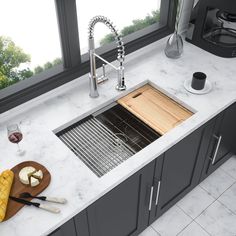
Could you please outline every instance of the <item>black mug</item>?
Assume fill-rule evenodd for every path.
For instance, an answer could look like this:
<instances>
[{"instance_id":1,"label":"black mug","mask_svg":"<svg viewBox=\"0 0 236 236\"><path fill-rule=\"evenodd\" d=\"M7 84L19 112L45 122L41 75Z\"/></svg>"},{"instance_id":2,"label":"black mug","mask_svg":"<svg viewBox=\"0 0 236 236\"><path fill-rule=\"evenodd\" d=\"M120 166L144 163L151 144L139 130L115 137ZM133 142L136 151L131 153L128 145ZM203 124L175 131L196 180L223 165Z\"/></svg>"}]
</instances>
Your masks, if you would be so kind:
<instances>
[{"instance_id":1,"label":"black mug","mask_svg":"<svg viewBox=\"0 0 236 236\"><path fill-rule=\"evenodd\" d=\"M199 72L195 72L193 75L191 86L193 89L198 90L202 90L204 88L206 81L206 77L207 77L205 73Z\"/></svg>"}]
</instances>

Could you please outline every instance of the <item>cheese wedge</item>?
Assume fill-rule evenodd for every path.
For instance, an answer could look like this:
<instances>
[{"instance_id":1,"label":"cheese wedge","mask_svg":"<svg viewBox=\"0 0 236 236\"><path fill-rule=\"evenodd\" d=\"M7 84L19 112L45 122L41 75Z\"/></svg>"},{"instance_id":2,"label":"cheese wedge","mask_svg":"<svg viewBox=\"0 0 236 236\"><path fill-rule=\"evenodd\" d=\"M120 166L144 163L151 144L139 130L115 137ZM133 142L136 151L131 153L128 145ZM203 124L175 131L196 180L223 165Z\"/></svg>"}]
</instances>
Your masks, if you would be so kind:
<instances>
[{"instance_id":1,"label":"cheese wedge","mask_svg":"<svg viewBox=\"0 0 236 236\"><path fill-rule=\"evenodd\" d=\"M28 166L23 168L22 168L20 172L19 173L19 178L21 182L22 183L26 185L31 185L29 186L34 187L40 184L40 182L43 178L43 174L42 170L37 170L33 167L32 166Z\"/></svg>"},{"instance_id":2,"label":"cheese wedge","mask_svg":"<svg viewBox=\"0 0 236 236\"><path fill-rule=\"evenodd\" d=\"M39 170L33 174L32 175L33 177L41 180L43 179L43 174L42 170Z\"/></svg>"},{"instance_id":3,"label":"cheese wedge","mask_svg":"<svg viewBox=\"0 0 236 236\"><path fill-rule=\"evenodd\" d=\"M27 166L27 167L22 168L20 172L19 173L19 178L21 182L22 183L26 185L29 185L30 183L29 177L34 173L36 172L36 169L35 168L31 166Z\"/></svg>"},{"instance_id":4,"label":"cheese wedge","mask_svg":"<svg viewBox=\"0 0 236 236\"><path fill-rule=\"evenodd\" d=\"M7 208L7 206L11 189L12 184L14 179L14 174L11 170L7 170L3 172L2 173L0 176L0 222L2 222L4 220Z\"/></svg>"},{"instance_id":5,"label":"cheese wedge","mask_svg":"<svg viewBox=\"0 0 236 236\"><path fill-rule=\"evenodd\" d=\"M31 187L35 187L36 186L40 184L38 183L40 183L38 179L33 177L32 175L30 178L30 183Z\"/></svg>"}]
</instances>

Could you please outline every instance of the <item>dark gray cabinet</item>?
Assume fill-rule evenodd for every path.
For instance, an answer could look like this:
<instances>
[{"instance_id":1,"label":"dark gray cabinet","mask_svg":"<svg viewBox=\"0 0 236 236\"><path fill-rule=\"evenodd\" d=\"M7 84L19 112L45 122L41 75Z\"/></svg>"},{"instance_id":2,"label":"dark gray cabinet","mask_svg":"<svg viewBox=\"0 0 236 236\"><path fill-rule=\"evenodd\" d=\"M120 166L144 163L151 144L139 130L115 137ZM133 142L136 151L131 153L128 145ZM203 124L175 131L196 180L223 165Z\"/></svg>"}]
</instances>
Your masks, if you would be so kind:
<instances>
[{"instance_id":1,"label":"dark gray cabinet","mask_svg":"<svg viewBox=\"0 0 236 236\"><path fill-rule=\"evenodd\" d=\"M50 234L50 236L89 236L88 225L87 218L87 214L85 209L84 211L83 211L70 220L68 221L60 227Z\"/></svg>"},{"instance_id":2,"label":"dark gray cabinet","mask_svg":"<svg viewBox=\"0 0 236 236\"><path fill-rule=\"evenodd\" d=\"M137 235L190 191L202 180L216 169L231 156L231 153L236 151L236 104L233 105L179 142L164 153L155 160L116 187L104 196L91 205L84 211L73 218L51 234L53 236L133 236Z\"/></svg>"},{"instance_id":3,"label":"dark gray cabinet","mask_svg":"<svg viewBox=\"0 0 236 236\"><path fill-rule=\"evenodd\" d=\"M132 176L117 187L108 193L103 197L87 208L89 223L89 228L90 236L130 236L137 235L142 231L148 226L149 210L149 205L152 183L154 172L155 162L151 162L151 163L137 173Z\"/></svg>"},{"instance_id":4,"label":"dark gray cabinet","mask_svg":"<svg viewBox=\"0 0 236 236\"><path fill-rule=\"evenodd\" d=\"M74 217L74 222L77 235L78 236L90 236L89 231L88 225L87 210L84 210L84 211L80 213ZM70 236L69 233L68 236Z\"/></svg>"},{"instance_id":5,"label":"dark gray cabinet","mask_svg":"<svg viewBox=\"0 0 236 236\"><path fill-rule=\"evenodd\" d=\"M68 221L60 227L50 234L50 236L69 236L67 235L74 236L79 236L76 234L75 223L74 225L74 220L72 217L72 219ZM82 234L81 236L83 236Z\"/></svg>"},{"instance_id":6,"label":"dark gray cabinet","mask_svg":"<svg viewBox=\"0 0 236 236\"><path fill-rule=\"evenodd\" d=\"M163 156L158 158L156 164L154 179L153 184L154 188L154 192L152 204L152 208L150 214L150 223L151 223L162 214L172 206L188 192L196 185L199 178L197 174L198 160L198 156L201 144L202 137L203 131L203 127L201 127L185 138L167 151Z\"/></svg>"},{"instance_id":7,"label":"dark gray cabinet","mask_svg":"<svg viewBox=\"0 0 236 236\"><path fill-rule=\"evenodd\" d=\"M236 104L233 104L223 112L217 116L214 122L214 127L212 133L208 150L206 157L205 164L203 168L201 181L205 178L215 170L227 160L236 150L236 144L235 146L236 138Z\"/></svg>"}]
</instances>

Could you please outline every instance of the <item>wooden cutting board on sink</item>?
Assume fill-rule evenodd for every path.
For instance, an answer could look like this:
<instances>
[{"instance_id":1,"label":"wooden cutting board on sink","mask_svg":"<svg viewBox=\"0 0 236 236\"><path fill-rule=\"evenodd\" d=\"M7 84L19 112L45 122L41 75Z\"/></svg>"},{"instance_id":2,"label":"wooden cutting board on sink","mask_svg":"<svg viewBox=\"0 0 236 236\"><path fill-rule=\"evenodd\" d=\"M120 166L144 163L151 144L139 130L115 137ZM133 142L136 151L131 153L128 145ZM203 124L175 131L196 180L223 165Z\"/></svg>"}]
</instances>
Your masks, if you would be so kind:
<instances>
[{"instance_id":1,"label":"wooden cutting board on sink","mask_svg":"<svg viewBox=\"0 0 236 236\"><path fill-rule=\"evenodd\" d=\"M173 128L193 115L193 113L172 99L156 89L151 86L152 85L147 84L124 97L118 100L117 102L124 107L157 132L162 135L164 134Z\"/></svg>"}]
</instances>

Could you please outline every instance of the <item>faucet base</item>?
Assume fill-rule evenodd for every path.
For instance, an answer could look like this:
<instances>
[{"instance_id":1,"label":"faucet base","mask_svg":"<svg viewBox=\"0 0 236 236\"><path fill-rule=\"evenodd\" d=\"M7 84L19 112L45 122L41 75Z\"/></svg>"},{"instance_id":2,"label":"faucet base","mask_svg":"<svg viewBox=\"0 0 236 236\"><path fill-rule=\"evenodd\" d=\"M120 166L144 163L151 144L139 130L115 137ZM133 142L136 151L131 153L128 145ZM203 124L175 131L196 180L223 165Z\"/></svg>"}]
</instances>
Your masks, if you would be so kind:
<instances>
[{"instance_id":1,"label":"faucet base","mask_svg":"<svg viewBox=\"0 0 236 236\"><path fill-rule=\"evenodd\" d=\"M99 97L99 93L96 91L92 92L91 94L91 91L89 95L91 98L95 98Z\"/></svg>"},{"instance_id":2,"label":"faucet base","mask_svg":"<svg viewBox=\"0 0 236 236\"><path fill-rule=\"evenodd\" d=\"M126 85L120 85L122 86L118 85L116 86L116 90L121 91L127 90L126 89Z\"/></svg>"}]
</instances>

